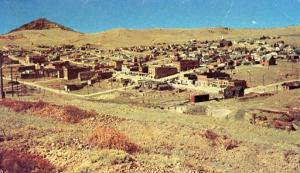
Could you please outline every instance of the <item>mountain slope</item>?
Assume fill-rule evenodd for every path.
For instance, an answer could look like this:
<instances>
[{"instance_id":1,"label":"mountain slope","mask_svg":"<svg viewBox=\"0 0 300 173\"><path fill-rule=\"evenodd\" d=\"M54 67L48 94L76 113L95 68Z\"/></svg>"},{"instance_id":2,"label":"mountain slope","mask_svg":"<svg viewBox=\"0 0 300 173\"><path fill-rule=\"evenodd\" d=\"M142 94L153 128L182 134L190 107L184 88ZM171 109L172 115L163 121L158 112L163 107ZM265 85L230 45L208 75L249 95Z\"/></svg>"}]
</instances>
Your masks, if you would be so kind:
<instances>
[{"instance_id":1,"label":"mountain slope","mask_svg":"<svg viewBox=\"0 0 300 173\"><path fill-rule=\"evenodd\" d=\"M123 47L143 45L150 45L156 43L182 43L192 39L196 39L201 41L210 40L218 40L222 38L234 40L258 38L264 35L271 36L281 36L280 40L284 40L286 43L298 46L300 46L300 26L296 26L281 28L257 29L240 29L218 28L187 29L145 29L141 30L121 29L114 29L102 32L85 34L83 33L75 32L71 29L45 19L39 19L13 30L9 33L4 35L0 35L0 49L8 45L15 45L27 48L31 48L41 44L53 46L64 44L72 44L78 46L83 45L88 43L101 46L102 48L111 49L119 47ZM274 42L279 40L270 40Z\"/></svg>"},{"instance_id":2,"label":"mountain slope","mask_svg":"<svg viewBox=\"0 0 300 173\"><path fill-rule=\"evenodd\" d=\"M74 44L81 44L87 42L94 44L99 43L105 47L111 48L138 45L149 45L155 43L182 43L192 39L196 39L201 41L210 40L219 40L223 38L226 39L236 40L245 39L259 38L264 35L271 36L281 36L280 40L281 39L285 41L289 44L296 45L300 45L300 27L295 27L278 28L262 29L237 29L215 28L189 29L152 29L138 30L118 29L108 30L108 31L91 34L85 34L82 40L78 39ZM276 39L271 41L277 41Z\"/></svg>"},{"instance_id":3,"label":"mountain slope","mask_svg":"<svg viewBox=\"0 0 300 173\"><path fill-rule=\"evenodd\" d=\"M60 29L70 31L74 31L73 29L69 28L54 22L50 21L49 20L44 18L40 18L40 19L35 20L23 25L18 28L14 29L9 32L10 33L18 31L29 30L43 30L59 28Z\"/></svg>"}]
</instances>

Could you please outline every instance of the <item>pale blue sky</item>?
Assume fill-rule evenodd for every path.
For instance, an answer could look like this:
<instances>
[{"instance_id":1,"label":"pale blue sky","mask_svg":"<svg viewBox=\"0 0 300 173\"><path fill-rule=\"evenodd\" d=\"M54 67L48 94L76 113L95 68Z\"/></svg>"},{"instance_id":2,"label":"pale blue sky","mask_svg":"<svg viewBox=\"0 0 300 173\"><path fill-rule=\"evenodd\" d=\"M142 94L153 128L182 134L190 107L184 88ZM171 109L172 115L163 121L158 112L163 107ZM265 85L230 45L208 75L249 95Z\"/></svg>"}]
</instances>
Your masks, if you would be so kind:
<instances>
[{"instance_id":1,"label":"pale blue sky","mask_svg":"<svg viewBox=\"0 0 300 173\"><path fill-rule=\"evenodd\" d=\"M72 28L82 32L96 32L120 27L133 29L154 28L189 28L212 27L218 27L223 26L235 28L242 28L283 27L291 25L300 25L300 0L0 0L0 19L1 23L0 28L0 33L5 33L19 26L35 19L43 17Z\"/></svg>"}]
</instances>

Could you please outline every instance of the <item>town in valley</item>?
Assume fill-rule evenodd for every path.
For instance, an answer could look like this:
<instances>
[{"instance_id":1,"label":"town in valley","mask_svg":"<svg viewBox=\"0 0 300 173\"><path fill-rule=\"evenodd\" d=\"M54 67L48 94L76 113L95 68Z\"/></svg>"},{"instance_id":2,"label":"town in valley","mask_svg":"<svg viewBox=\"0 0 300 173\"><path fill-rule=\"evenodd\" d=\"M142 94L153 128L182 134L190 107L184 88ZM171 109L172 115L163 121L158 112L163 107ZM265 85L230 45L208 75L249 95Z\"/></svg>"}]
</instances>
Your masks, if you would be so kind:
<instances>
[{"instance_id":1,"label":"town in valley","mask_svg":"<svg viewBox=\"0 0 300 173\"><path fill-rule=\"evenodd\" d=\"M45 18L40 18L0 35L0 75L1 79L0 104L0 172L6 173L57 172L75 172L82 173L105 172L170 172L174 173L181 172L189 173L196 172L300 172L300 26L293 26L274 28L259 28L247 29L224 27L217 27L194 29L113 29L96 33L83 33Z\"/></svg>"}]
</instances>

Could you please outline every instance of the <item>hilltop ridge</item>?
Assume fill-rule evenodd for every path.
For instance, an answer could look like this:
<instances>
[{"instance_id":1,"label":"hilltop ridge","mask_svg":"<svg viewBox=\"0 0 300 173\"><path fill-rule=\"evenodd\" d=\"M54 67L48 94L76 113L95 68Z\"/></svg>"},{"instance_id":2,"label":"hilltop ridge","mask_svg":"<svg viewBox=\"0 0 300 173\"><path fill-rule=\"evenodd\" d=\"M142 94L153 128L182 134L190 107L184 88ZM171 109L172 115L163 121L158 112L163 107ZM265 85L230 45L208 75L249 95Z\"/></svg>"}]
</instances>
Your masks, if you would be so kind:
<instances>
[{"instance_id":1,"label":"hilltop ridge","mask_svg":"<svg viewBox=\"0 0 300 173\"><path fill-rule=\"evenodd\" d=\"M42 30L53 29L58 28L64 30L76 32L74 30L68 27L62 25L55 22L53 22L45 18L39 18L39 19L32 21L21 26L17 28L10 31L8 32L10 33L17 32L15 31L32 30Z\"/></svg>"}]
</instances>

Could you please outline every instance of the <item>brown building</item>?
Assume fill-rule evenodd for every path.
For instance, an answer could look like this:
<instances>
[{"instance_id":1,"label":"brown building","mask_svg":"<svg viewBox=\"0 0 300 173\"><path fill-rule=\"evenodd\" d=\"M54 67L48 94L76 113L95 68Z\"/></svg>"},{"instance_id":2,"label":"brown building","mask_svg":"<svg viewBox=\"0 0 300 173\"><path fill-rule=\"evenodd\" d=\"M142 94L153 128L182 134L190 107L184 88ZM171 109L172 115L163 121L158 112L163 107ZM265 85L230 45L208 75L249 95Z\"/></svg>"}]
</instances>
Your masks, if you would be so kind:
<instances>
[{"instance_id":1,"label":"brown building","mask_svg":"<svg viewBox=\"0 0 300 173\"><path fill-rule=\"evenodd\" d=\"M98 77L98 79L108 79L112 77L113 76L113 72L111 71L97 71Z\"/></svg>"},{"instance_id":2,"label":"brown building","mask_svg":"<svg viewBox=\"0 0 300 173\"><path fill-rule=\"evenodd\" d=\"M194 103L201 102L209 101L209 94L191 94L190 97L190 102Z\"/></svg>"},{"instance_id":3,"label":"brown building","mask_svg":"<svg viewBox=\"0 0 300 173\"><path fill-rule=\"evenodd\" d=\"M261 64L261 65L265 66L276 65L276 58L275 60L274 56L270 55L266 55L262 57L260 62Z\"/></svg>"},{"instance_id":4,"label":"brown building","mask_svg":"<svg viewBox=\"0 0 300 173\"><path fill-rule=\"evenodd\" d=\"M45 63L47 61L46 56L36 55L32 56L26 56L26 63L41 64Z\"/></svg>"},{"instance_id":5,"label":"brown building","mask_svg":"<svg viewBox=\"0 0 300 173\"><path fill-rule=\"evenodd\" d=\"M300 60L300 55L296 54L290 54L292 55L288 55L287 59L288 57L288 60L295 61Z\"/></svg>"},{"instance_id":6,"label":"brown building","mask_svg":"<svg viewBox=\"0 0 300 173\"><path fill-rule=\"evenodd\" d=\"M300 87L300 81L295 81L291 82L286 82L282 84L283 89L288 90L299 89Z\"/></svg>"},{"instance_id":7,"label":"brown building","mask_svg":"<svg viewBox=\"0 0 300 173\"><path fill-rule=\"evenodd\" d=\"M91 70L91 68L89 67L80 67L74 66L70 66L68 67L63 67L63 73L64 79L69 80L77 79L80 72L83 72Z\"/></svg>"},{"instance_id":8,"label":"brown building","mask_svg":"<svg viewBox=\"0 0 300 173\"><path fill-rule=\"evenodd\" d=\"M189 59L185 59L181 60L180 59L177 63L176 61L176 66L179 71L185 71L199 67L200 63L199 64L199 60L195 59L197 60Z\"/></svg>"},{"instance_id":9,"label":"brown building","mask_svg":"<svg viewBox=\"0 0 300 173\"><path fill-rule=\"evenodd\" d=\"M240 97L244 96L244 91L245 89L243 87L239 86L227 86L229 87L225 88L224 93L224 98L226 99L231 98Z\"/></svg>"},{"instance_id":10,"label":"brown building","mask_svg":"<svg viewBox=\"0 0 300 173\"><path fill-rule=\"evenodd\" d=\"M246 87L247 89L247 82L244 80L239 80L235 79L237 80L229 80L229 85L234 86L239 86L245 89Z\"/></svg>"},{"instance_id":11,"label":"brown building","mask_svg":"<svg viewBox=\"0 0 300 173\"><path fill-rule=\"evenodd\" d=\"M79 80L82 81L86 81L92 79L96 74L96 72L94 71L82 71L84 72L79 72L78 75Z\"/></svg>"},{"instance_id":12,"label":"brown building","mask_svg":"<svg viewBox=\"0 0 300 173\"><path fill-rule=\"evenodd\" d=\"M149 67L144 65L145 66L141 66L140 68L140 72L144 73L148 73L149 71Z\"/></svg>"},{"instance_id":13,"label":"brown building","mask_svg":"<svg viewBox=\"0 0 300 173\"><path fill-rule=\"evenodd\" d=\"M178 71L176 67L168 66L152 66L150 67L149 68L149 72L150 76L156 79L162 78L165 77L176 74L177 72L178 74Z\"/></svg>"},{"instance_id":14,"label":"brown building","mask_svg":"<svg viewBox=\"0 0 300 173\"><path fill-rule=\"evenodd\" d=\"M213 71L215 72L207 72L197 75L197 81L195 82L197 86L205 86L220 87L222 88L228 86L230 82L229 83L230 77L230 75L226 73L218 71Z\"/></svg>"},{"instance_id":15,"label":"brown building","mask_svg":"<svg viewBox=\"0 0 300 173\"><path fill-rule=\"evenodd\" d=\"M219 44L220 47L229 47L233 45L231 41L227 40L224 40L224 39L220 41Z\"/></svg>"},{"instance_id":16,"label":"brown building","mask_svg":"<svg viewBox=\"0 0 300 173\"><path fill-rule=\"evenodd\" d=\"M116 72L117 71L121 71L122 70L123 60L117 60L113 63L115 63L114 65L115 67Z\"/></svg>"},{"instance_id":17,"label":"brown building","mask_svg":"<svg viewBox=\"0 0 300 173\"><path fill-rule=\"evenodd\" d=\"M31 71L35 70L35 65L31 65L27 66L19 66L18 68L18 72L23 72L29 70L33 70Z\"/></svg>"}]
</instances>

